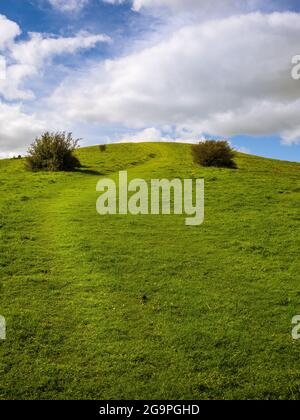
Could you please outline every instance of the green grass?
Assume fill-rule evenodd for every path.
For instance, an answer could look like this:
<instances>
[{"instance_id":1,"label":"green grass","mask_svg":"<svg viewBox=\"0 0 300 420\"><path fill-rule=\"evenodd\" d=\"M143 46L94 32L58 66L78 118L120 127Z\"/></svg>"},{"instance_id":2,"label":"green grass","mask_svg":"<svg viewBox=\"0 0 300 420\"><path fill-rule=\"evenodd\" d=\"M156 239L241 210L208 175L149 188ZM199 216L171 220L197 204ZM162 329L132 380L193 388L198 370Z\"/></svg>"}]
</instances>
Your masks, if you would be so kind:
<instances>
[{"instance_id":1,"label":"green grass","mask_svg":"<svg viewBox=\"0 0 300 420\"><path fill-rule=\"evenodd\" d=\"M73 173L26 173L23 160L0 160L0 313L7 319L7 340L0 342L0 399L6 399L241 399L300 399L300 343L291 339L291 318L300 312L299 254L300 244L300 165L239 154L237 161L239 170L204 168L193 165L189 146L178 144L110 145L104 154L97 147L78 150L84 169ZM201 227L187 227L184 223L185 216L99 216L95 210L97 181L103 176L117 179L117 172L127 168L130 178L204 178L206 185L206 221Z\"/></svg>"}]
</instances>

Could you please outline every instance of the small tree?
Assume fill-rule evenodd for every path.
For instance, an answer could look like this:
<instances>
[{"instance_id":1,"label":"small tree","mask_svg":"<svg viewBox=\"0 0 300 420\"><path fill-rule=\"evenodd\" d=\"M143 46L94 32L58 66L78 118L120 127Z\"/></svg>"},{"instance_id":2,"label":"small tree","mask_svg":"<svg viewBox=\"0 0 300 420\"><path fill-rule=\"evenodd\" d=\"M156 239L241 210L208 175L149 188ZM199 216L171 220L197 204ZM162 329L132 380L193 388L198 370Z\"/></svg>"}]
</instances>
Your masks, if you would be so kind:
<instances>
[{"instance_id":1,"label":"small tree","mask_svg":"<svg viewBox=\"0 0 300 420\"><path fill-rule=\"evenodd\" d=\"M105 152L107 147L105 146L107 145L100 145L99 148L101 152Z\"/></svg>"},{"instance_id":2,"label":"small tree","mask_svg":"<svg viewBox=\"0 0 300 420\"><path fill-rule=\"evenodd\" d=\"M39 138L38 138L33 142L28 150L28 155L26 159L27 165L30 170L35 171L41 170L48 171L70 171L81 166L79 161L73 154L76 148L78 147L79 139L73 139L72 133L58 132L54 133L46 132Z\"/></svg>"},{"instance_id":3,"label":"small tree","mask_svg":"<svg viewBox=\"0 0 300 420\"><path fill-rule=\"evenodd\" d=\"M236 165L234 161L235 152L230 146L229 141L222 141L206 140L208 141L201 142L197 145L192 146L192 152L195 162L203 166L208 167L217 167L236 168Z\"/></svg>"}]
</instances>

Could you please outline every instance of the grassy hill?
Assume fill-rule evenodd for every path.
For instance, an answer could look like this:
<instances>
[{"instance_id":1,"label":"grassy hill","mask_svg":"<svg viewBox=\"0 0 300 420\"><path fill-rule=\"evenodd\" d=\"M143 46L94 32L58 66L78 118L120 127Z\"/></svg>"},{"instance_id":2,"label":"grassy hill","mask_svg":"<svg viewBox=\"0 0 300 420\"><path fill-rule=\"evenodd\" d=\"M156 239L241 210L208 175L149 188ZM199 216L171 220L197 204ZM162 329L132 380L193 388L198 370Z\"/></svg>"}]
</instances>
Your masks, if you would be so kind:
<instances>
[{"instance_id":1,"label":"grassy hill","mask_svg":"<svg viewBox=\"0 0 300 420\"><path fill-rule=\"evenodd\" d=\"M291 339L291 318L300 313L299 251L300 247L300 165L239 154L237 161L239 170L202 168L193 165L189 146L180 144L124 144L109 146L104 154L96 147L82 149L77 152L84 167L81 171L70 173L30 173L25 171L23 160L0 160L0 312L7 320L7 340L0 343L0 398L180 399L255 398L300 398L300 343ZM184 216L99 216L96 212L96 183L103 176L117 178L117 172L127 168L130 178L206 178L206 219L203 226L185 227Z\"/></svg>"}]
</instances>

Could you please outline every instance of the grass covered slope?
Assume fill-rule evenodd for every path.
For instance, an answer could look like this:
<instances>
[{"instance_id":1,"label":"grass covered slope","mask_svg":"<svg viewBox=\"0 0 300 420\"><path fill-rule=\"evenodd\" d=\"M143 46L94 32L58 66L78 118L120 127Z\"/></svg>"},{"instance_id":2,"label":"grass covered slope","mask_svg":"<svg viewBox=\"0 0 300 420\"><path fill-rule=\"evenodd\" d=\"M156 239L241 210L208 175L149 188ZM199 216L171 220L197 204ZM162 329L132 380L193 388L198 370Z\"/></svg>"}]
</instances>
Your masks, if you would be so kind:
<instances>
[{"instance_id":1,"label":"grass covered slope","mask_svg":"<svg viewBox=\"0 0 300 420\"><path fill-rule=\"evenodd\" d=\"M30 173L23 170L24 162L19 160L0 160L0 312L7 320L7 340L0 343L0 398L47 398L136 399L300 398L300 343L291 339L291 318L300 312L299 254L300 244L300 165L241 155L237 158L238 170L203 168L193 165L189 146L177 144L110 145L104 154L97 147L78 150L79 157L84 166L81 171L72 173ZM130 178L205 178L206 219L203 226L185 227L184 216L99 216L95 210L97 181L103 176L117 179L117 171L127 169Z\"/></svg>"}]
</instances>

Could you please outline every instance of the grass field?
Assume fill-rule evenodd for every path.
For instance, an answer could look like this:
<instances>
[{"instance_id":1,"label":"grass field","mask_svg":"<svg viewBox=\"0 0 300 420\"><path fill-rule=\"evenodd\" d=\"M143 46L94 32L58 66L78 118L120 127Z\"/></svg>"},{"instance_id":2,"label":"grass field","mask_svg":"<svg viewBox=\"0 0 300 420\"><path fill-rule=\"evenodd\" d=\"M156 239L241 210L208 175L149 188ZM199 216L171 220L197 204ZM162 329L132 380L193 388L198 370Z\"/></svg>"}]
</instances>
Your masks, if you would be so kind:
<instances>
[{"instance_id":1,"label":"grass field","mask_svg":"<svg viewBox=\"0 0 300 420\"><path fill-rule=\"evenodd\" d=\"M81 149L77 152L84 166L81 171L70 173L31 173L24 171L24 160L0 160L0 313L7 319L7 340L0 342L0 399L257 399L300 399L300 341L293 341L291 335L291 318L300 312L299 252L300 246L300 165L239 154L237 160L238 170L202 168L193 165L189 145L167 144L123 144L109 146L104 154L97 147ZM96 212L96 183L102 176L117 178L117 171L126 169L130 178L205 178L205 224L195 227L185 227L184 216L99 216Z\"/></svg>"}]
</instances>

